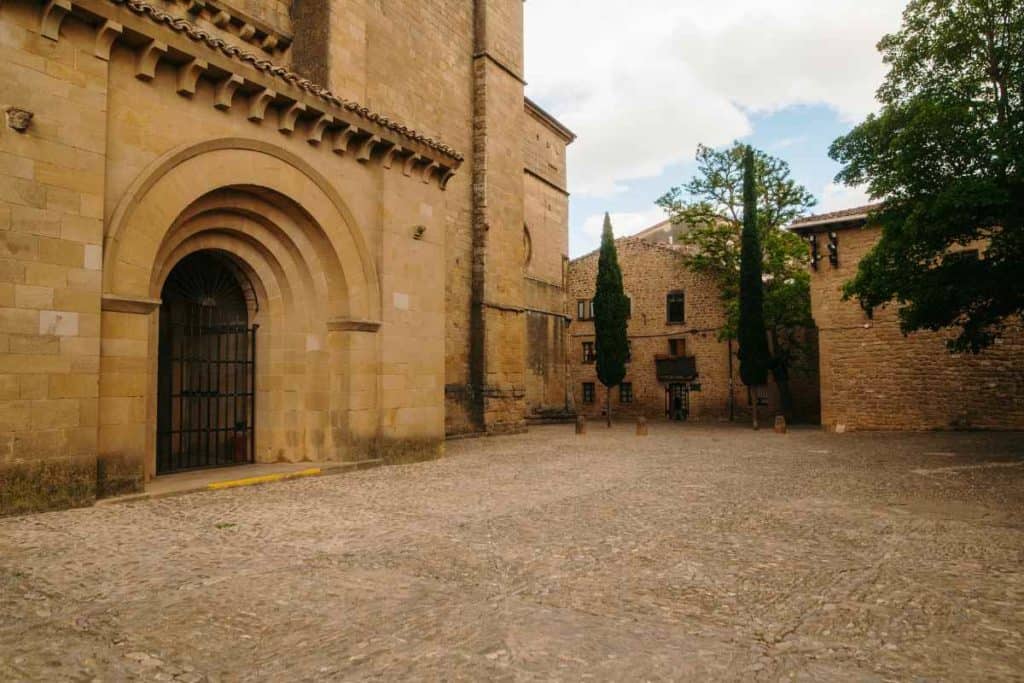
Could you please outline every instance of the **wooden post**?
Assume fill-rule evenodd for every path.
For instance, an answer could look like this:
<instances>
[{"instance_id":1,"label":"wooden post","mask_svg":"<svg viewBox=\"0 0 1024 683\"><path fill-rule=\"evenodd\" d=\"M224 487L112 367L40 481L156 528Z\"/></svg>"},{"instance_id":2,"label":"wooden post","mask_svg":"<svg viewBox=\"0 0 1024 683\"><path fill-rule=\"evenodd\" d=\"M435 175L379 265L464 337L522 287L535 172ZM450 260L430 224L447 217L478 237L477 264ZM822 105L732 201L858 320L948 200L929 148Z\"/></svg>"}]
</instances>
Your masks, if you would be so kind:
<instances>
[{"instance_id":1,"label":"wooden post","mask_svg":"<svg viewBox=\"0 0 1024 683\"><path fill-rule=\"evenodd\" d=\"M586 435L586 418L582 415L578 415L576 422L576 431L575 429L577 435Z\"/></svg>"}]
</instances>

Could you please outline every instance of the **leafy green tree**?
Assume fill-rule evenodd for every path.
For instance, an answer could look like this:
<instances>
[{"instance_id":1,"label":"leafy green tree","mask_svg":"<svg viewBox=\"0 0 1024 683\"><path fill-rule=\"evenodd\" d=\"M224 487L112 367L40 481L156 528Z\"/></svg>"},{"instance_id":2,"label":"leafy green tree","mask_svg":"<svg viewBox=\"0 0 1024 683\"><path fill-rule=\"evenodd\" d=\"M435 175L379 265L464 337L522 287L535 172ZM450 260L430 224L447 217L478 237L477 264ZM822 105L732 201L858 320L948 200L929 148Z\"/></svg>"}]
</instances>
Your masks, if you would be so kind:
<instances>
[{"instance_id":1,"label":"leafy green tree","mask_svg":"<svg viewBox=\"0 0 1024 683\"><path fill-rule=\"evenodd\" d=\"M882 228L881 239L861 263L856 277L844 287L846 298L857 298L866 311L895 301L902 331L955 329L957 336L948 343L952 351L978 351L990 345L1005 327L1024 312L1024 110L1024 3L1019 0L910 0L899 32L884 37L878 46L890 71L877 94L883 108L832 145L830 155L845 166L836 179L852 185L867 184L871 196L885 202L875 215ZM978 248L977 258L968 250Z\"/></svg>"},{"instance_id":2,"label":"leafy green tree","mask_svg":"<svg viewBox=\"0 0 1024 683\"><path fill-rule=\"evenodd\" d=\"M772 361L767 343L764 313L764 296L762 276L762 253L757 214L757 195L753 149L746 147L743 161L743 194L744 210L741 243L739 309L738 331L740 370L741 381L750 388L766 385ZM753 402L753 414L754 428L758 427L756 396Z\"/></svg>"},{"instance_id":3,"label":"leafy green tree","mask_svg":"<svg viewBox=\"0 0 1024 683\"><path fill-rule=\"evenodd\" d=\"M804 346L803 330L811 326L809 258L807 246L801 238L784 228L815 205L815 200L807 190L792 179L787 162L753 149L758 231L762 254L764 318L772 354L771 370L779 389L783 412L790 417L793 402L789 384L791 371L802 368L812 356ZM680 227L679 241L689 247L688 261L691 268L714 277L729 317L721 335L722 340L737 339L739 316L741 237L743 222L744 159L748 146L736 142L731 148L717 150L701 145L697 152L698 171L688 183L671 189L657 202Z\"/></svg>"},{"instance_id":4,"label":"leafy green tree","mask_svg":"<svg viewBox=\"0 0 1024 683\"><path fill-rule=\"evenodd\" d=\"M611 427L611 389L620 384L625 377L628 354L628 338L627 333L628 301L623 290L622 274L620 269L610 216L606 212L599 257L594 310L596 345L596 368L598 379L606 388L606 413L607 425Z\"/></svg>"}]
</instances>

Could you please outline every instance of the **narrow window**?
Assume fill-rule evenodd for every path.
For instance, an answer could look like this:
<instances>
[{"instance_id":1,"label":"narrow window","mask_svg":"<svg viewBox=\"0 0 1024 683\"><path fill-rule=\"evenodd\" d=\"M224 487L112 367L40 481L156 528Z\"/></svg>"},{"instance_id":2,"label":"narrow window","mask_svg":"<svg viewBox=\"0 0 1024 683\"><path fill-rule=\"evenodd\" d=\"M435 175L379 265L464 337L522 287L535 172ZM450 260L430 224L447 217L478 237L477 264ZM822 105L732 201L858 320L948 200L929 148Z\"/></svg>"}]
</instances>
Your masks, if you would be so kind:
<instances>
[{"instance_id":1,"label":"narrow window","mask_svg":"<svg viewBox=\"0 0 1024 683\"><path fill-rule=\"evenodd\" d=\"M627 346L626 363L632 363L632 341L627 339Z\"/></svg>"},{"instance_id":2,"label":"narrow window","mask_svg":"<svg viewBox=\"0 0 1024 683\"><path fill-rule=\"evenodd\" d=\"M632 313L632 300L630 296L626 295L625 297L626 305L626 318L630 320Z\"/></svg>"},{"instance_id":3,"label":"narrow window","mask_svg":"<svg viewBox=\"0 0 1024 683\"><path fill-rule=\"evenodd\" d=\"M594 319L595 317L595 310L594 301L590 299L589 304L589 314L588 319Z\"/></svg>"},{"instance_id":4,"label":"narrow window","mask_svg":"<svg viewBox=\"0 0 1024 683\"><path fill-rule=\"evenodd\" d=\"M686 355L686 339L669 339L669 355L675 357L681 357Z\"/></svg>"},{"instance_id":5,"label":"narrow window","mask_svg":"<svg viewBox=\"0 0 1024 683\"><path fill-rule=\"evenodd\" d=\"M674 291L667 294L667 322L671 324L680 324L685 322L685 296L683 291Z\"/></svg>"},{"instance_id":6,"label":"narrow window","mask_svg":"<svg viewBox=\"0 0 1024 683\"><path fill-rule=\"evenodd\" d=\"M620 403L626 404L633 403L633 387L631 382L624 382L620 384Z\"/></svg>"},{"instance_id":7,"label":"narrow window","mask_svg":"<svg viewBox=\"0 0 1024 683\"><path fill-rule=\"evenodd\" d=\"M582 342L583 352L583 364L592 364L596 362L595 342Z\"/></svg>"},{"instance_id":8,"label":"narrow window","mask_svg":"<svg viewBox=\"0 0 1024 683\"><path fill-rule=\"evenodd\" d=\"M586 300L577 300L577 316L578 320L587 320L587 315L588 309Z\"/></svg>"},{"instance_id":9,"label":"narrow window","mask_svg":"<svg viewBox=\"0 0 1024 683\"><path fill-rule=\"evenodd\" d=\"M595 383L583 383L583 403L588 404L593 404L595 401Z\"/></svg>"}]
</instances>

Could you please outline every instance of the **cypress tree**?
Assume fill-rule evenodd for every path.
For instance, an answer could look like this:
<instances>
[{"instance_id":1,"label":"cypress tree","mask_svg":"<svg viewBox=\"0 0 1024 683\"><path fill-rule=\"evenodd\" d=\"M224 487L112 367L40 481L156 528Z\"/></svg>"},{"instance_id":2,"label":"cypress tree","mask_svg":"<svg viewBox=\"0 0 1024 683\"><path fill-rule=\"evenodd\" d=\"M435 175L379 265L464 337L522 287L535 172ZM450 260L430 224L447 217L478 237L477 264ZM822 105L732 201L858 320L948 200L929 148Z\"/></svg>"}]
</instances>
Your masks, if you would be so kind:
<instances>
[{"instance_id":1,"label":"cypress tree","mask_svg":"<svg viewBox=\"0 0 1024 683\"><path fill-rule=\"evenodd\" d=\"M757 210L757 193L753 149L748 146L744 154L744 183L743 187L744 209L741 250L738 337L741 381L750 389L766 384L771 365L771 356L767 341L763 307L764 301L762 274L762 251L759 232ZM754 429L758 428L758 408L755 390L752 400Z\"/></svg>"},{"instance_id":2,"label":"cypress tree","mask_svg":"<svg viewBox=\"0 0 1024 683\"><path fill-rule=\"evenodd\" d=\"M605 217L599 258L594 309L596 344L596 367L598 379L606 388L606 411L607 425L611 427L611 390L625 378L628 353L627 319L628 305L623 289L622 276L618 261L611 221L607 212Z\"/></svg>"}]
</instances>

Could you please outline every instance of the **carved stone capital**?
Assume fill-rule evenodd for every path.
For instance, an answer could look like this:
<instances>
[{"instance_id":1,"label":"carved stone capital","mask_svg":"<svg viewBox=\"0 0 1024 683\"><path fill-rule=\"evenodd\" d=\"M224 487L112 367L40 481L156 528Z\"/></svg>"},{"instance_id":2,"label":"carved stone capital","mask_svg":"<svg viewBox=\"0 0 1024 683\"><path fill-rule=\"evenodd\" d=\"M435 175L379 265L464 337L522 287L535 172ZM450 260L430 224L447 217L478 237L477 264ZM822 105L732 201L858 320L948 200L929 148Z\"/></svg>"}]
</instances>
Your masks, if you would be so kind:
<instances>
[{"instance_id":1,"label":"carved stone capital","mask_svg":"<svg viewBox=\"0 0 1024 683\"><path fill-rule=\"evenodd\" d=\"M25 132L31 124L34 114L27 110L12 106L5 105L1 108L5 113L5 117L7 126L18 132Z\"/></svg>"},{"instance_id":2,"label":"carved stone capital","mask_svg":"<svg viewBox=\"0 0 1024 683\"><path fill-rule=\"evenodd\" d=\"M159 299L154 299L115 294L111 293L102 294L101 307L103 311L148 315L157 309L163 302Z\"/></svg>"}]
</instances>

